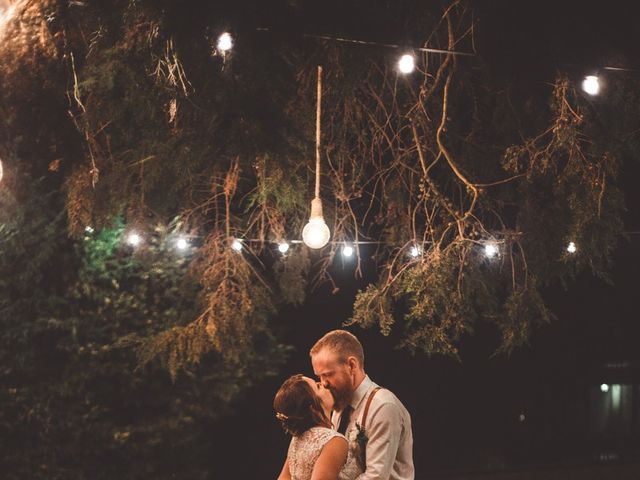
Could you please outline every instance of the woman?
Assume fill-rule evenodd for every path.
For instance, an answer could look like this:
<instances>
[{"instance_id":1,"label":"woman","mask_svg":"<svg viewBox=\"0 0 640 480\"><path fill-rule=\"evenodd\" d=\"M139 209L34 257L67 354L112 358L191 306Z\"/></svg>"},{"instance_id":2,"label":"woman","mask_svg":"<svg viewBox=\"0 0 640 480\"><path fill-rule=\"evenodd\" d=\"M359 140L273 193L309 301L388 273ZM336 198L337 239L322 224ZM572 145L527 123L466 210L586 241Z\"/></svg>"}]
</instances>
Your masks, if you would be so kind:
<instances>
[{"instance_id":1,"label":"woman","mask_svg":"<svg viewBox=\"0 0 640 480\"><path fill-rule=\"evenodd\" d=\"M285 381L276 394L274 401L274 410L285 431L291 434L292 438L284 466L278 480L349 480L355 478L357 468L355 459L350 455L346 438L331 428L330 416L333 405L333 398L329 390L311 379L298 374Z\"/></svg>"}]
</instances>

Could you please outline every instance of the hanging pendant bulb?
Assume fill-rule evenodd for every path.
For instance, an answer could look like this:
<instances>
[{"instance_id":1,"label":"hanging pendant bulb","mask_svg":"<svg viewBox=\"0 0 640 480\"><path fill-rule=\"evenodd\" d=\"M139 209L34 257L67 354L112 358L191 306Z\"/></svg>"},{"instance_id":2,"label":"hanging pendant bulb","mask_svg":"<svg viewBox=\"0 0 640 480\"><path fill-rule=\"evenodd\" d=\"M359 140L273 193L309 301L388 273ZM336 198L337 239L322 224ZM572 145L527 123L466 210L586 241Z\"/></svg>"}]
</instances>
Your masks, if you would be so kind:
<instances>
[{"instance_id":1,"label":"hanging pendant bulb","mask_svg":"<svg viewBox=\"0 0 640 480\"><path fill-rule=\"evenodd\" d=\"M330 231L324 220L322 212L322 203L320 198L317 197L312 200L311 207L311 213L309 221L305 226L302 233L303 241L309 248L315 249L319 249L325 246L328 242L330 238Z\"/></svg>"},{"instance_id":2,"label":"hanging pendant bulb","mask_svg":"<svg viewBox=\"0 0 640 480\"><path fill-rule=\"evenodd\" d=\"M309 248L315 249L319 249L325 246L328 242L330 238L330 231L323 218L322 205L320 197L320 160L321 126L320 122L321 116L321 104L322 86L321 82L322 74L322 67L318 65L317 90L316 131L316 171L315 196L311 203L311 213L309 221L305 226L302 233L303 241Z\"/></svg>"}]
</instances>

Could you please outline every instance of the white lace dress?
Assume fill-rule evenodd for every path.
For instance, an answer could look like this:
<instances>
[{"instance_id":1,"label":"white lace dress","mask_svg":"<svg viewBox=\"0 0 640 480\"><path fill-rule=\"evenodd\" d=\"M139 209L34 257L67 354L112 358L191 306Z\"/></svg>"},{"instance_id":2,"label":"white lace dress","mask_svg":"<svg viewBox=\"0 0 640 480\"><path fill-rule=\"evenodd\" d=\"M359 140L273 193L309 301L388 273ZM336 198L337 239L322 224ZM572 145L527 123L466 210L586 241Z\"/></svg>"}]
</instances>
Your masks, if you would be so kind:
<instances>
[{"instance_id":1,"label":"white lace dress","mask_svg":"<svg viewBox=\"0 0 640 480\"><path fill-rule=\"evenodd\" d=\"M328 441L337 436L344 437L339 433L331 429L323 427L313 427L308 430L298 437L293 437L290 444L287 457L292 480L311 480L313 468L320 454L322 449ZM349 449L348 457L338 476L338 480L353 480L359 472L355 459Z\"/></svg>"}]
</instances>

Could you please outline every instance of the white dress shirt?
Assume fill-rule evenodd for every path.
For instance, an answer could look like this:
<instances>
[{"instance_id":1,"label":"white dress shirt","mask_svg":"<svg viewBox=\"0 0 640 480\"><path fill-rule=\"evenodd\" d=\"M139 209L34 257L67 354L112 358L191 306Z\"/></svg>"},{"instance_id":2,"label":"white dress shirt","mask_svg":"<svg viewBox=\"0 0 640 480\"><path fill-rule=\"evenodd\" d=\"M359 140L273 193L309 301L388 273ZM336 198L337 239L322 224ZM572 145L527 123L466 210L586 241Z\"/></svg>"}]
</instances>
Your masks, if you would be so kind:
<instances>
[{"instance_id":1,"label":"white dress shirt","mask_svg":"<svg viewBox=\"0 0 640 480\"><path fill-rule=\"evenodd\" d=\"M346 431L346 436L349 442L349 451L356 457L361 472L355 479L360 480L414 480L415 476L412 453L413 442L410 415L398 398L387 389L378 390L372 400L364 427L368 440L366 444L366 467L363 463L363 453L357 440L358 428L355 423L361 424L367 398L377 385L367 376L357 388L350 404L353 409ZM332 412L332 423L335 429L340 423L340 413Z\"/></svg>"}]
</instances>

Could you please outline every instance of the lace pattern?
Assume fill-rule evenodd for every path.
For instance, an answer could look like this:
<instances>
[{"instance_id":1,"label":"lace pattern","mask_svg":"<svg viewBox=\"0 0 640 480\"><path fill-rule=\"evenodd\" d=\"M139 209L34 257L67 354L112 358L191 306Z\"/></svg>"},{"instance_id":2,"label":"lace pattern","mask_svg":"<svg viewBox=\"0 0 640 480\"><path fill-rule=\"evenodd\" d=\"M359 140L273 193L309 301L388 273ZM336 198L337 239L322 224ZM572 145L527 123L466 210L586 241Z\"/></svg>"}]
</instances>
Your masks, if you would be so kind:
<instances>
[{"instance_id":1,"label":"lace pattern","mask_svg":"<svg viewBox=\"0 0 640 480\"><path fill-rule=\"evenodd\" d=\"M337 436L343 437L342 435L331 429L323 427L313 427L298 437L293 437L289 446L288 457L289 469L291 474L292 480L310 480L312 475L314 465L319 457L323 447L328 441ZM349 449L347 460L345 464L339 473L338 480L353 480L359 472L355 459L352 454L351 449Z\"/></svg>"}]
</instances>

